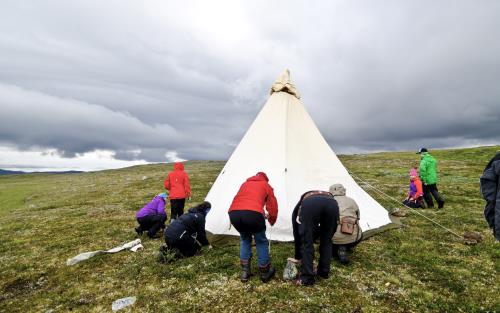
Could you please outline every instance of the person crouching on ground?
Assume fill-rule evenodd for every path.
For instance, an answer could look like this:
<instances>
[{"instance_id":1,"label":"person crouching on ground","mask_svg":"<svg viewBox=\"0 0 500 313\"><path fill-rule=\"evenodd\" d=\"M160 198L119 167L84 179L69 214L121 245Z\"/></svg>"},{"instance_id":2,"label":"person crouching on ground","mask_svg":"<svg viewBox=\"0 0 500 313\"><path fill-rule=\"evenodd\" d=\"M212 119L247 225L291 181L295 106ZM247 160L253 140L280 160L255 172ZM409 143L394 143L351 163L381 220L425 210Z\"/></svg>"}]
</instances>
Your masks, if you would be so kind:
<instances>
[{"instance_id":1,"label":"person crouching on ground","mask_svg":"<svg viewBox=\"0 0 500 313\"><path fill-rule=\"evenodd\" d=\"M403 202L403 204L411 208L424 208L423 193L422 183L415 168L411 168L409 176L410 176L410 181L409 190L407 198Z\"/></svg>"},{"instance_id":2,"label":"person crouching on ground","mask_svg":"<svg viewBox=\"0 0 500 313\"><path fill-rule=\"evenodd\" d=\"M330 193L333 195L339 206L340 223L337 227L332 239L333 243L332 248L332 256L337 257L342 264L348 264L349 262L348 252L352 250L362 239L362 230L359 225L360 211L358 206L354 199L346 196L346 188L341 184L334 184L329 189Z\"/></svg>"},{"instance_id":3,"label":"person crouching on ground","mask_svg":"<svg viewBox=\"0 0 500 313\"><path fill-rule=\"evenodd\" d=\"M206 216L211 208L211 204L206 201L190 209L184 214L169 224L169 225L165 231L165 244L164 249L175 251L176 257L192 257L200 251L202 246L210 246L206 236L205 225Z\"/></svg>"},{"instance_id":4,"label":"person crouching on ground","mask_svg":"<svg viewBox=\"0 0 500 313\"><path fill-rule=\"evenodd\" d=\"M278 211L278 204L274 194L273 189L268 182L269 180L265 173L261 172L249 178L242 184L232 203L228 212L231 223L240 234L240 261L242 269L241 278L241 282L247 282L251 275L251 263L252 251L251 252L252 236L255 240L261 281L265 283L269 281L275 274L275 270L270 261L268 241L265 233L266 229L264 206L265 205L267 213L267 218L271 226L276 222Z\"/></svg>"},{"instance_id":5,"label":"person crouching on ground","mask_svg":"<svg viewBox=\"0 0 500 313\"><path fill-rule=\"evenodd\" d=\"M295 247L295 259L301 262L300 278L295 282L299 285L314 285L316 274L322 278L328 278L332 254L332 239L334 232L337 227L337 222L339 218L339 207L337 202L331 193L325 191L313 190L302 195L292 214L292 222ZM315 229L318 230L320 243L319 248L320 256L316 273L313 268L314 248L314 235Z\"/></svg>"},{"instance_id":6,"label":"person crouching on ground","mask_svg":"<svg viewBox=\"0 0 500 313\"><path fill-rule=\"evenodd\" d=\"M165 211L166 200L168 197L167 193L161 193L156 196L147 204L136 213L136 218L139 225L135 230L139 236L142 236L143 232L146 231L149 238L158 238L157 233L159 230L165 228L165 222L167 218L167 215Z\"/></svg>"}]
</instances>

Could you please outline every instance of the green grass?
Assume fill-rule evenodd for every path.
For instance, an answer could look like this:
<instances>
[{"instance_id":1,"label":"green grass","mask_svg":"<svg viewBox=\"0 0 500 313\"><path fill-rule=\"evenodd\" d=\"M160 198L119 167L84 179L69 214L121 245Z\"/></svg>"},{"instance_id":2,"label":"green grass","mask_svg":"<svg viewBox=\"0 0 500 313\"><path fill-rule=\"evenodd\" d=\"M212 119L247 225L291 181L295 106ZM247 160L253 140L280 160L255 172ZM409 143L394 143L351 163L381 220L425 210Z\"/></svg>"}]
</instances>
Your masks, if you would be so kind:
<instances>
[{"instance_id":1,"label":"green grass","mask_svg":"<svg viewBox=\"0 0 500 313\"><path fill-rule=\"evenodd\" d=\"M500 311L500 287L498 276L500 269L500 249L488 229L482 214L484 204L480 197L478 179L484 166L499 147L435 151L431 153L439 160L440 180L439 187L447 202L444 211L428 209L421 211L456 232L477 231L484 235L486 241L476 246L465 245L452 235L409 212L401 228L384 232L362 242L353 254L351 266L341 266L334 260L330 279L320 281L313 287L297 287L280 279L286 258L293 255L293 244L273 243L271 250L274 263L278 269L278 277L268 284L261 284L255 275L248 284L239 283L238 246L219 246L198 256L166 265L157 263L155 256L162 240L144 240L145 250L138 253L125 252L97 257L71 267L65 265L66 259L83 252L112 247L134 239L135 212L163 188L163 180L171 165L158 164L91 173L63 175L16 175L0 177L0 312L46 311L63 312L71 311L92 312L110 311L113 300L128 296L137 296L136 305L122 311L177 312L288 312L488 312ZM411 152L365 154L340 157L349 170L391 196L402 200L407 188L408 167L418 162L418 156ZM194 161L185 163L192 182L193 200L188 206L202 201L225 162ZM389 209L397 206L364 186L367 191Z\"/></svg>"}]
</instances>

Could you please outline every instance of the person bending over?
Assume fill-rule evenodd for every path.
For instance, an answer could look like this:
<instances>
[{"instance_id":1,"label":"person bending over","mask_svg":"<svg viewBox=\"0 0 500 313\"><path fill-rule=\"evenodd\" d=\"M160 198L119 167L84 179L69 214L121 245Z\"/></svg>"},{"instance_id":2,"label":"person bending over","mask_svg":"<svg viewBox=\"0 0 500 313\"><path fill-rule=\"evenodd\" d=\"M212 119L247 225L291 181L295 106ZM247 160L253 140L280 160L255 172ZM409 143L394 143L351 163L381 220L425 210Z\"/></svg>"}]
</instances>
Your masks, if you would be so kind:
<instances>
[{"instance_id":1,"label":"person bending over","mask_svg":"<svg viewBox=\"0 0 500 313\"><path fill-rule=\"evenodd\" d=\"M339 218L339 209L338 204L331 193L324 191L315 190L309 191L302 195L292 214L292 222L295 247L295 259L301 261L301 271L299 280L295 283L299 285L313 285L315 282L315 274L323 278L328 278L332 254L332 239L334 232L337 227L337 222ZM316 274L313 268L314 250L314 230L318 229L319 239L319 260Z\"/></svg>"},{"instance_id":2,"label":"person bending over","mask_svg":"<svg viewBox=\"0 0 500 313\"><path fill-rule=\"evenodd\" d=\"M143 232L146 231L149 238L158 238L157 233L159 230L165 228L165 223L167 216L165 210L166 200L168 197L167 193L161 193L156 196L147 204L136 213L136 217L139 227L136 227L135 230L139 236L142 236Z\"/></svg>"},{"instance_id":3,"label":"person bending over","mask_svg":"<svg viewBox=\"0 0 500 313\"><path fill-rule=\"evenodd\" d=\"M362 239L362 231L360 226L359 226L360 212L359 208L355 200L347 196L345 187L341 184L334 184L329 189L330 192L334 197L338 204L339 208L340 222L337 227L332 239L333 244L332 247L332 256L339 259L340 263L345 264L349 264L349 257L348 252L352 250Z\"/></svg>"},{"instance_id":4,"label":"person bending over","mask_svg":"<svg viewBox=\"0 0 500 313\"><path fill-rule=\"evenodd\" d=\"M174 253L176 257L192 257L200 251L202 246L210 246L206 236L205 225L206 216L211 208L211 204L206 201L190 209L184 214L169 224L165 231L165 244L159 251L171 250Z\"/></svg>"},{"instance_id":5,"label":"person bending over","mask_svg":"<svg viewBox=\"0 0 500 313\"><path fill-rule=\"evenodd\" d=\"M252 249L251 251L252 237L255 239L261 281L265 283L269 281L275 274L275 270L272 266L269 254L269 249L268 240L265 233L266 229L264 206L266 207L268 221L272 226L276 221L278 213L278 204L274 195L273 188L268 184L269 179L265 173L261 172L249 178L242 184L232 203L228 212L231 223L240 234L240 262L242 269L240 281L247 282L251 275L250 269L251 265Z\"/></svg>"}]
</instances>

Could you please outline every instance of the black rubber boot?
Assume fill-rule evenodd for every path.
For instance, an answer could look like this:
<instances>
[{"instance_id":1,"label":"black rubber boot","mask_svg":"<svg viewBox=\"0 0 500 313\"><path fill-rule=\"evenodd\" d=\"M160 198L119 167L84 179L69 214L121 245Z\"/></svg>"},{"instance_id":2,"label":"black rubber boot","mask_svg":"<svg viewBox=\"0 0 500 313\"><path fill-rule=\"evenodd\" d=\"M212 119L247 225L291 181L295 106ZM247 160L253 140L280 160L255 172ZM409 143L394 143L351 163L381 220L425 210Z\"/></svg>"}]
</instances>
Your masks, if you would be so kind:
<instances>
[{"instance_id":1,"label":"black rubber boot","mask_svg":"<svg viewBox=\"0 0 500 313\"><path fill-rule=\"evenodd\" d=\"M251 275L251 259L247 260L240 260L242 270L240 278L241 282L247 282L249 279Z\"/></svg>"},{"instance_id":2,"label":"black rubber boot","mask_svg":"<svg viewBox=\"0 0 500 313\"><path fill-rule=\"evenodd\" d=\"M267 283L270 279L274 277L275 273L275 268L270 264L272 263L268 263L267 265L263 267L259 267L261 281L264 283Z\"/></svg>"},{"instance_id":3,"label":"black rubber boot","mask_svg":"<svg viewBox=\"0 0 500 313\"><path fill-rule=\"evenodd\" d=\"M349 263L348 252L346 247L342 245L338 247L338 254L339 260L341 264L347 264Z\"/></svg>"},{"instance_id":4,"label":"black rubber boot","mask_svg":"<svg viewBox=\"0 0 500 313\"><path fill-rule=\"evenodd\" d=\"M135 230L139 238L140 237L143 235L143 231L141 227L139 226L140 227L136 227Z\"/></svg>"}]
</instances>

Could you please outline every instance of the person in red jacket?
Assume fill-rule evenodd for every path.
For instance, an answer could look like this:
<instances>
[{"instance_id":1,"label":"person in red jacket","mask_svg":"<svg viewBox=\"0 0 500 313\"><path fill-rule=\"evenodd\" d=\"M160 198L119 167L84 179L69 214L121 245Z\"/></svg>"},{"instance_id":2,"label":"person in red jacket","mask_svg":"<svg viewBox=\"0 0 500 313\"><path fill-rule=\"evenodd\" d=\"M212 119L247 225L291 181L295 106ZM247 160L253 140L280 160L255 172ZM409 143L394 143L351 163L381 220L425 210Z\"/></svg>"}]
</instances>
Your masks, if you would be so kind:
<instances>
[{"instance_id":1,"label":"person in red jacket","mask_svg":"<svg viewBox=\"0 0 500 313\"><path fill-rule=\"evenodd\" d=\"M412 168L410 171L410 183L409 190L407 198L403 202L403 204L409 207L414 208L423 208L425 207L423 194L423 190L422 183L418 175L416 168Z\"/></svg>"},{"instance_id":2,"label":"person in red jacket","mask_svg":"<svg viewBox=\"0 0 500 313\"><path fill-rule=\"evenodd\" d=\"M174 165L174 170L168 174L164 182L165 189L169 191L171 208L171 221L176 219L181 216L184 212L185 199L191 196L191 192L190 187L189 178L186 172L184 172L184 165L180 162L176 162Z\"/></svg>"},{"instance_id":3,"label":"person in red jacket","mask_svg":"<svg viewBox=\"0 0 500 313\"><path fill-rule=\"evenodd\" d=\"M268 184L269 179L265 173L261 172L249 178L242 184L232 203L228 212L231 223L240 234L240 262L242 267L241 282L247 282L251 275L250 268L252 252L251 250L252 236L255 240L261 281L265 283L271 279L275 273L275 269L271 265L269 254L268 240L265 233L266 229L265 219L267 218L271 226L275 224L278 213L278 204L274 195L273 188ZM267 214L263 211L265 205Z\"/></svg>"}]
</instances>

